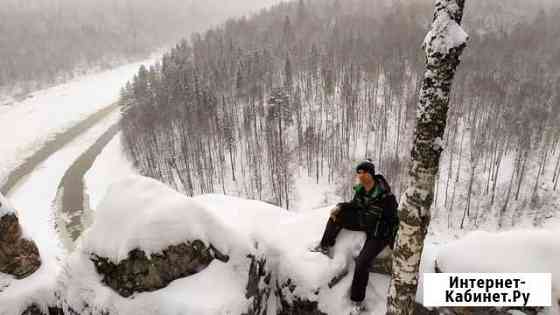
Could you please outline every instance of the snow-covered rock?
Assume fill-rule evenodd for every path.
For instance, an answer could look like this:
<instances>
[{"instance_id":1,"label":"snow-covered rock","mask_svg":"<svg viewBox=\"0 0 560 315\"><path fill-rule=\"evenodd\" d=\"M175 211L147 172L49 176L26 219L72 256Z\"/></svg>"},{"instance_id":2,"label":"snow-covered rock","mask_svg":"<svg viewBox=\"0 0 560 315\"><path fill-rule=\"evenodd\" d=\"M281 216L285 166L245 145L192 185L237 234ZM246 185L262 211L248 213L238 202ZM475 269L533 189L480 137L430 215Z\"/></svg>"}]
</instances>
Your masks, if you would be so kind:
<instances>
[{"instance_id":1,"label":"snow-covered rock","mask_svg":"<svg viewBox=\"0 0 560 315\"><path fill-rule=\"evenodd\" d=\"M560 290L560 239L557 231L542 229L515 230L500 232L475 231L456 241L450 243L439 250L437 257L437 267L444 272L513 272L536 273L552 273L552 287ZM560 291L556 295L560 300Z\"/></svg>"},{"instance_id":2,"label":"snow-covered rock","mask_svg":"<svg viewBox=\"0 0 560 315\"><path fill-rule=\"evenodd\" d=\"M6 198L0 194L0 311L0 315L29 314L45 314L49 311L47 305L54 305L54 288L48 280L53 278L46 279L46 267L41 258L39 250L33 240L29 239L22 229L16 211Z\"/></svg>"},{"instance_id":3,"label":"snow-covered rock","mask_svg":"<svg viewBox=\"0 0 560 315\"><path fill-rule=\"evenodd\" d=\"M436 264L439 271L460 273L469 272L484 273L488 272L533 273L552 273L552 307L544 310L542 314L560 314L560 241L558 230L550 229L525 229L500 232L475 231L456 241L450 243L440 249L436 257ZM526 308L522 314L530 314L536 308Z\"/></svg>"},{"instance_id":4,"label":"snow-covered rock","mask_svg":"<svg viewBox=\"0 0 560 315\"><path fill-rule=\"evenodd\" d=\"M365 238L363 233L342 231L335 247L333 260L308 250L320 238L329 214L328 208L301 213L293 213L263 202L215 194L204 195L190 198L153 179L133 175L112 184L97 208L92 226L84 233L76 250L68 259L60 280L60 294L65 309L81 313L102 314L331 314L346 313L349 307L348 292L353 270L353 256L357 255ZM388 275L373 275L368 295L371 309L384 309ZM333 285L333 279L338 278L338 283ZM195 261L190 267L188 261Z\"/></svg>"},{"instance_id":5,"label":"snow-covered rock","mask_svg":"<svg viewBox=\"0 0 560 315\"><path fill-rule=\"evenodd\" d=\"M229 257L223 255L214 249L212 245L207 246L199 240L187 241L178 245L172 245L165 249L160 253L147 256L143 250L137 249L130 252L129 257L125 259L117 264L112 263L109 259L92 254L91 260L94 262L97 272L103 276L103 282L116 291L122 296L127 297L137 292L153 291L164 287L174 280L195 274L208 266L215 257L224 262L228 261Z\"/></svg>"},{"instance_id":6,"label":"snow-covered rock","mask_svg":"<svg viewBox=\"0 0 560 315\"><path fill-rule=\"evenodd\" d=\"M82 238L81 251L107 258L113 262L118 263L127 257L132 250L139 249L143 250L147 256L157 253L170 246L180 244L188 240L192 241L199 240L207 244L211 244L223 253L228 255L234 252L246 254L249 244L243 242L247 241L238 236L203 204L176 191L164 184L151 178L133 175L112 184L96 212L94 221L91 227Z\"/></svg>"},{"instance_id":7,"label":"snow-covered rock","mask_svg":"<svg viewBox=\"0 0 560 315\"><path fill-rule=\"evenodd\" d=\"M332 259L318 253L312 253L308 250L320 240L332 207L328 207L300 212L290 212L263 202L215 194L207 194L194 198L205 204L235 230L246 235L264 257L263 268L263 283L270 282L271 292L267 307L274 314L341 314L348 313L350 306L349 291L354 269L354 258L358 255L365 238L365 233L342 230L334 247ZM382 274L371 273L366 300L369 309L385 313L385 307L389 276ZM270 272L271 281L264 281Z\"/></svg>"},{"instance_id":8,"label":"snow-covered rock","mask_svg":"<svg viewBox=\"0 0 560 315\"><path fill-rule=\"evenodd\" d=\"M293 213L263 202L216 194L188 197L155 180L132 174L113 183L98 205L93 223L80 239L76 249L64 262L56 282L39 287L36 283L48 279L45 272L37 272L23 280L9 282L9 295L3 295L0 277L0 315L39 314L48 314L49 307L64 314L114 315L173 314L244 314L248 315L283 314L346 314L350 309L349 290L353 275L354 261L365 239L364 233L342 230L329 258L308 250L320 240L331 207ZM550 238L557 230L545 231L521 231L511 234L478 232L456 241L443 245L428 237L422 258L421 272L433 272L436 256L438 268L448 271L523 271L554 272L558 250L557 240ZM365 301L371 313L385 314L389 275L371 272ZM473 309L422 309L419 314L465 314ZM512 314L510 309L486 309L493 314ZM377 261L376 266L387 266L387 255L391 253L386 249L385 260ZM422 275L420 275L418 302L422 295ZM31 282L35 288L31 291L25 289ZM535 310L519 310L527 314ZM538 314L556 314L551 311Z\"/></svg>"},{"instance_id":9,"label":"snow-covered rock","mask_svg":"<svg viewBox=\"0 0 560 315\"><path fill-rule=\"evenodd\" d=\"M34 241L38 248L41 260L41 267L30 276L20 280L10 277L0 277L0 315L19 315L32 306L47 314L49 308L56 307L59 299L55 292L59 284L58 278L62 265L67 254L60 237L64 235L61 231L62 221L57 219L56 210L56 196L58 185L52 185L61 179L68 168L89 146L93 144L108 127L118 119L118 115L111 115L89 130L66 147L53 155L46 160L19 184L10 191L10 203L15 207L24 238Z\"/></svg>"},{"instance_id":10,"label":"snow-covered rock","mask_svg":"<svg viewBox=\"0 0 560 315\"><path fill-rule=\"evenodd\" d=\"M98 207L93 225L84 234L76 250L69 258L62 277L65 308L81 313L138 314L174 314L176 309L189 313L219 313L226 310L235 314L245 310L248 302L243 298L249 266L247 255L252 253L252 246L247 240L233 231L201 203L175 191L158 181L140 176L129 176L111 185L105 197ZM215 284L229 288L220 293Z\"/></svg>"},{"instance_id":11,"label":"snow-covered rock","mask_svg":"<svg viewBox=\"0 0 560 315\"><path fill-rule=\"evenodd\" d=\"M1 217L7 214L12 214L16 212L12 205L9 202L0 192L0 217Z\"/></svg>"},{"instance_id":12,"label":"snow-covered rock","mask_svg":"<svg viewBox=\"0 0 560 315\"><path fill-rule=\"evenodd\" d=\"M0 273L7 274L13 276L17 279L22 279L30 275L40 267L41 263L39 252L35 243L24 236L15 210L9 203L7 199L0 194Z\"/></svg>"}]
</instances>

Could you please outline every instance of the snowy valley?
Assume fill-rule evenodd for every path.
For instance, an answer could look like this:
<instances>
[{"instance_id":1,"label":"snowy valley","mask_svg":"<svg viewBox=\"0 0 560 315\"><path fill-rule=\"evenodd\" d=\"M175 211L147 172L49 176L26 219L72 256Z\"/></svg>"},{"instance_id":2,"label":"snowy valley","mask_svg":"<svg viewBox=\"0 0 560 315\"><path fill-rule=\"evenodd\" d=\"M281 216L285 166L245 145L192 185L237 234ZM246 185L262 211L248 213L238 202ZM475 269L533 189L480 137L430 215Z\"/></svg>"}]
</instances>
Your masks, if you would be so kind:
<instances>
[{"instance_id":1,"label":"snowy valley","mask_svg":"<svg viewBox=\"0 0 560 315\"><path fill-rule=\"evenodd\" d=\"M248 7L261 8L265 3L221 6L213 1L203 12L220 11L206 23L193 21L204 33L194 33L169 49L155 51L147 59L79 76L15 99L5 93L0 79L0 295L0 315L324 315L347 315L354 307L350 294L357 259L370 234L342 229L328 255L316 251L334 206L351 199L359 161L370 158L378 173L386 177L401 207L399 242L412 234L402 207L411 206L406 191L418 176L417 126L425 118L426 77L435 76L423 67L467 42L448 100L443 133L433 141L430 154L438 153L433 191L418 199L431 201L419 218L429 220L419 251L418 285L412 313L423 315L560 315L560 73L553 69L560 65L557 21L560 9L554 2L465 1L463 25L454 24L452 4L444 19L432 21L434 2L425 0L407 3L351 1L300 0L283 2L209 28L211 24ZM456 273L551 273L551 305L547 307L423 307L424 273ZM370 265L363 314L386 314L396 267L402 268L398 250L385 247ZM450 28L455 37L436 40L442 52L421 49ZM446 98L435 86L435 97ZM436 4L464 2L437 0Z\"/></svg>"}]
</instances>

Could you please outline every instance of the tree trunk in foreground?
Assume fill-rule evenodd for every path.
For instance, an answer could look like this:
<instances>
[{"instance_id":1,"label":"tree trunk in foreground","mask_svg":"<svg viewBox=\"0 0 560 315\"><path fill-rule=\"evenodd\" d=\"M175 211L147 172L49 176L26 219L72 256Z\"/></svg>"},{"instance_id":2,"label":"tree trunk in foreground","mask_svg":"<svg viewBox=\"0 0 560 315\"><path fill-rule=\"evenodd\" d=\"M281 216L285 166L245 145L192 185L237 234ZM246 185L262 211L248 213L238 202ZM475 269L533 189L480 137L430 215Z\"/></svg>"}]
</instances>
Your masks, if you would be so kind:
<instances>
[{"instance_id":1,"label":"tree trunk in foreground","mask_svg":"<svg viewBox=\"0 0 560 315\"><path fill-rule=\"evenodd\" d=\"M465 0L437 0L431 29L424 40L423 48L426 55L426 68L421 88L417 110L417 123L411 155L412 162L409 172L408 186L401 198L399 216L401 221L393 255L392 276L387 303L387 314L413 314L415 307L415 300L420 260L426 234L430 220L430 209L434 194L434 185L439 166L440 155L443 150L442 139L446 125L450 91L460 56L465 47L468 36L460 26Z\"/></svg>"}]
</instances>

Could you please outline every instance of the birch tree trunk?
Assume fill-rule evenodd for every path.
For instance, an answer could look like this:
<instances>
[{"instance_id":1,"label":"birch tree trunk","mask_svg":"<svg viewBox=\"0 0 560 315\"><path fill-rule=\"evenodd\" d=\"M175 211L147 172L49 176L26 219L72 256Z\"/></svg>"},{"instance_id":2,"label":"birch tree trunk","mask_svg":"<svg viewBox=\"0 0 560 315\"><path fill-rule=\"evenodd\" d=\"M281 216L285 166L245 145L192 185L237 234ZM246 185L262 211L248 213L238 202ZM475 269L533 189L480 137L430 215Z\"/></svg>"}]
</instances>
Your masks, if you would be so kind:
<instances>
[{"instance_id":1,"label":"birch tree trunk","mask_svg":"<svg viewBox=\"0 0 560 315\"><path fill-rule=\"evenodd\" d=\"M442 139L446 125L450 91L460 56L465 47L468 36L460 26L463 14L464 0L436 0L432 28L424 40L423 48L426 54L426 69L420 92L419 101L417 108L417 123L411 155L412 162L409 172L409 181L406 190L402 196L399 209L400 225L393 255L392 275L387 303L387 314L414 314L419 265L424 244L424 240L430 220L430 207L433 200L435 179L438 172L442 146Z\"/></svg>"}]
</instances>

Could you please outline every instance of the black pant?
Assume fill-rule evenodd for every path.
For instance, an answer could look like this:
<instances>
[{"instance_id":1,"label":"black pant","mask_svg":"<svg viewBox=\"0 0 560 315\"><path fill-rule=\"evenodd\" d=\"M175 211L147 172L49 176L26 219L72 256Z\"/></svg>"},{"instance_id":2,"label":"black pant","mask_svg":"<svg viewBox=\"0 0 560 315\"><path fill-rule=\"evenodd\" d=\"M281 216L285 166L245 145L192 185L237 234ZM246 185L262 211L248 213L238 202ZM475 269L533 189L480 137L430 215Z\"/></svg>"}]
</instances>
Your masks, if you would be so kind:
<instances>
[{"instance_id":1,"label":"black pant","mask_svg":"<svg viewBox=\"0 0 560 315\"><path fill-rule=\"evenodd\" d=\"M370 265L374 259L390 242L389 240L377 239L373 238L370 233L364 230L358 222L357 216L349 211L341 211L336 218L336 222L329 218L321 241L321 246L330 247L334 245L338 234L343 228L355 231L363 231L367 233L367 238L362 248L360 253L355 262L355 269L351 289L351 301L360 302L364 300L369 277L369 271Z\"/></svg>"}]
</instances>

